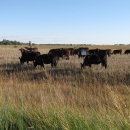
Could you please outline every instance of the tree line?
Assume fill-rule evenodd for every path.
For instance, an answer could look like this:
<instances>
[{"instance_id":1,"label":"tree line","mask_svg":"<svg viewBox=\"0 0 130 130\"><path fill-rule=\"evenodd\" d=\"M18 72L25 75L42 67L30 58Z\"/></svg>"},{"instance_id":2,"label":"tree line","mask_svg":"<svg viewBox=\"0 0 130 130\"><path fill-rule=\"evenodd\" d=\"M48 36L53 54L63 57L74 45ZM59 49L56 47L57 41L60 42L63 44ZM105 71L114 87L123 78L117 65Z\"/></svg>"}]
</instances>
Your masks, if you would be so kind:
<instances>
[{"instance_id":1,"label":"tree line","mask_svg":"<svg viewBox=\"0 0 130 130\"><path fill-rule=\"evenodd\" d=\"M16 41L12 41L4 39L2 40L4 41L0 41L0 45L29 45L29 43L25 43L18 41L14 40ZM31 44L34 45L34 43Z\"/></svg>"}]
</instances>

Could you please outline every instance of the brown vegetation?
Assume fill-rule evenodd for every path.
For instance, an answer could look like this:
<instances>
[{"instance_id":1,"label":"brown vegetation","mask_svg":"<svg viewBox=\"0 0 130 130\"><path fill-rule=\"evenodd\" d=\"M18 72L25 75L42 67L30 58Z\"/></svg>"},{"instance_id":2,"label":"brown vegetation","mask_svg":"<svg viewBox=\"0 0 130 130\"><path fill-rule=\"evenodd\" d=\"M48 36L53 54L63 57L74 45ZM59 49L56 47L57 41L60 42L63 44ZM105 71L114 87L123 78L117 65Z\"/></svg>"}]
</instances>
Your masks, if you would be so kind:
<instances>
[{"instance_id":1,"label":"brown vegetation","mask_svg":"<svg viewBox=\"0 0 130 130\"><path fill-rule=\"evenodd\" d=\"M47 112L49 107L55 110L60 114L64 109L68 109L77 114L79 110L82 114L89 115L94 114L94 112L106 116L107 119L113 120L124 120L129 124L130 116L130 59L130 55L113 55L110 57L108 57L108 68L106 69L102 68L101 65L92 65L92 68L87 67L83 70L80 69L80 63L83 61L76 56L71 56L69 60L60 60L57 67L52 69L50 65L46 65L46 71L40 68L34 69L33 65L31 62L28 67L26 64L21 66L18 58L21 54L19 50L20 47L15 48L7 46L0 46L0 98L1 104L8 104L17 110L22 107L23 107L29 110L36 109L40 109L45 112ZM42 55L43 54L48 52L50 48L45 46L38 48ZM96 48L106 49L106 46L96 46ZM109 48L114 50L116 47L111 48L111 46ZM125 50L125 47L121 49Z\"/></svg>"}]
</instances>

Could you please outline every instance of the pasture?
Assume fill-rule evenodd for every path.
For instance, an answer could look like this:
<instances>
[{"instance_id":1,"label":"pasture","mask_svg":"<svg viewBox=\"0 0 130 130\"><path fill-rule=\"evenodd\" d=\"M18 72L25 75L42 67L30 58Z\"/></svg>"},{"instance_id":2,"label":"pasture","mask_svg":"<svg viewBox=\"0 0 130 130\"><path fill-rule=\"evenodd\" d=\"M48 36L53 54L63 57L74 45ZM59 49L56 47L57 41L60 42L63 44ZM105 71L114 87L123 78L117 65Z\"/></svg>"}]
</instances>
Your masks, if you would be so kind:
<instances>
[{"instance_id":1,"label":"pasture","mask_svg":"<svg viewBox=\"0 0 130 130\"><path fill-rule=\"evenodd\" d=\"M130 129L130 55L119 54L108 57L107 56L108 68L106 69L100 65L92 65L92 68L87 67L81 71L80 65L83 61L83 59L79 59L78 56L70 56L70 60L60 59L56 68L51 68L51 65L46 65L46 72L40 66L35 69L32 63L21 65L19 59L21 55L19 49L25 46L5 46L1 45L0 48L0 129L6 129L21 130L26 129L43 130L115 130ZM112 46L88 46L89 49L97 48L102 49L121 49L125 52L125 49L130 49L130 46L118 46L114 45ZM49 50L55 48L61 48L61 46L57 46L43 45L37 45L39 52L42 54L48 53ZM79 46L62 46L66 48L73 47L81 47Z\"/></svg>"}]
</instances>

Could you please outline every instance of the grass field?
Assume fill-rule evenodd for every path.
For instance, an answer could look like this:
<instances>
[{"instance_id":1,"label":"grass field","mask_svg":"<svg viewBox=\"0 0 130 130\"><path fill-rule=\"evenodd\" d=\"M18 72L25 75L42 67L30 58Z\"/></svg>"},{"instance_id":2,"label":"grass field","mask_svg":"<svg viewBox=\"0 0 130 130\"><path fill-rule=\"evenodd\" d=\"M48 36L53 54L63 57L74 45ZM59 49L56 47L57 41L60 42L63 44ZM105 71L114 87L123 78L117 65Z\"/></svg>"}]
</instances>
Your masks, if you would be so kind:
<instances>
[{"instance_id":1,"label":"grass field","mask_svg":"<svg viewBox=\"0 0 130 130\"><path fill-rule=\"evenodd\" d=\"M46 65L46 71L39 67L38 66L35 70L31 61L28 67L27 64L21 65L19 62L19 58L21 55L19 49L24 46L2 46L1 44L0 49L0 130L29 130L27 129L36 130L130 130L130 55L119 54L108 57L108 68L106 69L101 67L101 65L92 65L92 68L87 67L82 71L79 64L83 61L76 56L71 56L69 60L61 59L58 64L57 68L51 68L51 65ZM88 46L89 48L110 49L123 49L123 53L125 49L130 49L130 46ZM37 46L39 50L42 54L47 53L49 49L56 48L61 48L61 46L56 46L39 45ZM73 46L62 46L63 47L75 47Z\"/></svg>"}]
</instances>

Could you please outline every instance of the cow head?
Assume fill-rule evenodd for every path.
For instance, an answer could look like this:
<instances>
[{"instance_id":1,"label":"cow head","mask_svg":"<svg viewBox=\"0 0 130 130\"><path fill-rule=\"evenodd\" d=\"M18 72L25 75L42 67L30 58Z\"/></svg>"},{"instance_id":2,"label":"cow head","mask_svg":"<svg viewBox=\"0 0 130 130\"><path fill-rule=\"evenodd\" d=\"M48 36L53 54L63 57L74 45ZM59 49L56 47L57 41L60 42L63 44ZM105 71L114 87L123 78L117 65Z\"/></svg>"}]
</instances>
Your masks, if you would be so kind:
<instances>
[{"instance_id":1,"label":"cow head","mask_svg":"<svg viewBox=\"0 0 130 130\"><path fill-rule=\"evenodd\" d=\"M23 62L22 58L19 57L21 65L22 64L24 64L24 60Z\"/></svg>"},{"instance_id":2,"label":"cow head","mask_svg":"<svg viewBox=\"0 0 130 130\"><path fill-rule=\"evenodd\" d=\"M89 61L90 55L86 55L84 59L83 63L81 63L81 69L84 68L84 67L89 65Z\"/></svg>"},{"instance_id":3,"label":"cow head","mask_svg":"<svg viewBox=\"0 0 130 130\"><path fill-rule=\"evenodd\" d=\"M57 57L56 55L53 60L53 65L56 67L58 63L59 59L58 55Z\"/></svg>"},{"instance_id":4,"label":"cow head","mask_svg":"<svg viewBox=\"0 0 130 130\"><path fill-rule=\"evenodd\" d=\"M25 52L26 52L26 50L22 48L18 50L22 51L21 52L21 54Z\"/></svg>"}]
</instances>

